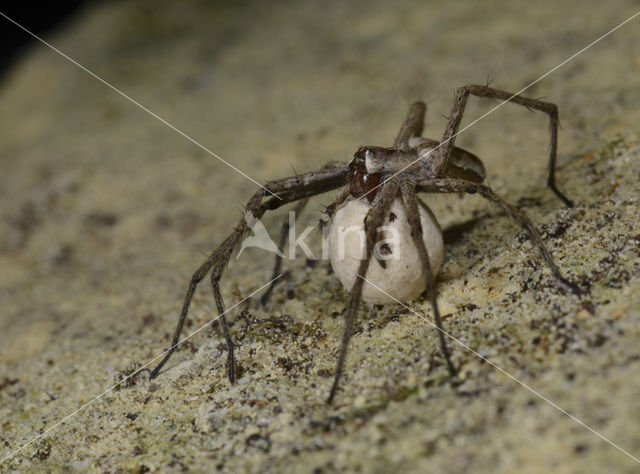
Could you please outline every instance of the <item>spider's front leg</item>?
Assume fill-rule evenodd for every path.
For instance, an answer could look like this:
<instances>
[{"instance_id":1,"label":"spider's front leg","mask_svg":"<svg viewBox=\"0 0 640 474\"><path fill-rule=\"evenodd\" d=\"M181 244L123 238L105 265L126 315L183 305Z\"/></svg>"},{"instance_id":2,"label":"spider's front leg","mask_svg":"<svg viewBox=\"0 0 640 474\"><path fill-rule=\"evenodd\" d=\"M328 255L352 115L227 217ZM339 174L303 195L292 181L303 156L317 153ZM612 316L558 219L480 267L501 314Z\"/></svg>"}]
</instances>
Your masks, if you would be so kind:
<instances>
[{"instance_id":1,"label":"spider's front leg","mask_svg":"<svg viewBox=\"0 0 640 474\"><path fill-rule=\"evenodd\" d=\"M409 223L412 240L418 251L422 265L426 274L426 291L434 313L434 320L437 328L442 353L452 378L456 375L456 371L450 359L450 356L446 341L440 313L437 304L436 285L428 253L423 238L423 230L420 218L419 207L419 201L416 194L415 182L405 178L400 186L403 203Z\"/></svg>"},{"instance_id":2,"label":"spider's front leg","mask_svg":"<svg viewBox=\"0 0 640 474\"><path fill-rule=\"evenodd\" d=\"M193 295L198 285L210 271L211 273L211 283L221 323L229 350L228 355L229 366L228 375L231 382L235 381L234 343L229 332L225 314L224 302L220 290L219 281L232 255L237 249L246 235L249 228L246 216L250 213L254 219L261 219L266 211L276 209L288 203L304 199L333 190L346 184L347 174L346 167L318 171L266 183L265 188L279 196L264 200L268 192L260 188L247 203L245 215L232 232L223 242L205 261L192 276L183 304L181 312L171 345L165 356L149 375L151 379L155 378L171 356L180 342L180 337Z\"/></svg>"},{"instance_id":3,"label":"spider's front leg","mask_svg":"<svg viewBox=\"0 0 640 474\"><path fill-rule=\"evenodd\" d=\"M482 85L467 85L456 90L456 95L440 147L436 151L433 164L434 177L440 178L444 176L444 171L454 146L455 139L459 129L469 95L480 97L494 98L515 103L530 109L538 110L547 114L550 119L550 150L547 185L568 207L573 207L573 202L564 195L556 186L555 173L559 119L558 109L555 104L535 99L527 98L504 91L495 89Z\"/></svg>"},{"instance_id":4,"label":"spider's front leg","mask_svg":"<svg viewBox=\"0 0 640 474\"><path fill-rule=\"evenodd\" d=\"M218 280L232 253L241 240L247 229L247 222L244 217L231 234L223 242L201 265L192 276L183 304L181 312L171 345L164 357L150 374L150 380L155 378L174 352L180 342L180 337L194 293L198 285L215 266L218 270ZM218 281L214 282L212 277L212 284L221 322L229 350L229 361L233 362L233 350L234 346L224 314L224 304L219 294ZM262 205L264 191L261 189L255 193L246 205L247 212L252 212L258 220L265 212ZM235 381L234 364L230 363L229 376L231 382Z\"/></svg>"},{"instance_id":5,"label":"spider's front leg","mask_svg":"<svg viewBox=\"0 0 640 474\"><path fill-rule=\"evenodd\" d=\"M335 396L341 375L343 371L349 342L356 320L358 307L361 301L364 281L366 277L376 241L378 228L382 225L392 203L398 196L398 186L396 180L392 179L385 183L376 195L366 216L365 221L366 250L364 257L360 263L357 274L350 292L350 300L345 319L345 324L334 380L327 403L331 404Z\"/></svg>"}]
</instances>

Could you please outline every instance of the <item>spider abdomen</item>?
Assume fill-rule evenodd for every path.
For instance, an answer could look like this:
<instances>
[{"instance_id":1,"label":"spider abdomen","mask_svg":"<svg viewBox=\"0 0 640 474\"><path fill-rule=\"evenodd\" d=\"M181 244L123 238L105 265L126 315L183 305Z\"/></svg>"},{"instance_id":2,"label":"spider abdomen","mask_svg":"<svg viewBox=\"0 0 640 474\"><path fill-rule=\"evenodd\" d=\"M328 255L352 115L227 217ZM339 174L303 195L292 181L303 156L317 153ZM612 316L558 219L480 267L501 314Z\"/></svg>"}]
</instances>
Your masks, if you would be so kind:
<instances>
[{"instance_id":1,"label":"spider abdomen","mask_svg":"<svg viewBox=\"0 0 640 474\"><path fill-rule=\"evenodd\" d=\"M366 276L363 288L362 298L365 302L377 304L393 304L399 301L406 302L416 298L426 289L426 275L417 249L411 238L411 232L406 213L401 201L397 199L392 205L387 218L378 231L378 238ZM356 199L349 201L337 211L328 234L329 254L333 270L345 289L349 290L353 286L360 263L365 251L364 219L371 206L365 201ZM436 219L427 207L420 207L420 217L423 230L423 237L434 277L441 265L444 251L442 234Z\"/></svg>"}]
</instances>

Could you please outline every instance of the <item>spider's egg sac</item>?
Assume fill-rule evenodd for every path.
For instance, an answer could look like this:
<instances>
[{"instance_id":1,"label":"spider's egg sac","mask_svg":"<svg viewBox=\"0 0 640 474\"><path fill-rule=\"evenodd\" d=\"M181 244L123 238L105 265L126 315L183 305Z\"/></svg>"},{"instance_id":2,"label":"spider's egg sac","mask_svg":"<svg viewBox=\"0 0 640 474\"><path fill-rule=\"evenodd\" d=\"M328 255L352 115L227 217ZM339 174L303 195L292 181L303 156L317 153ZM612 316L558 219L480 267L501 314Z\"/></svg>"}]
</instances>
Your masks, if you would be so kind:
<instances>
[{"instance_id":1,"label":"spider's egg sac","mask_svg":"<svg viewBox=\"0 0 640 474\"><path fill-rule=\"evenodd\" d=\"M410 228L402 202L398 199L393 203L380 232L365 279L372 283L364 282L362 297L364 302L376 304L397 304L397 300L401 302L408 302L418 297L426 288L426 275L418 251L411 238ZM330 261L336 275L346 290L351 290L366 249L365 244L364 219L371 205L360 200L350 200L336 212L327 236ZM442 233L436 218L426 206L420 206L420 215L423 232L423 238L429 257L434 278L442 264L444 249ZM384 261L386 269L381 265L376 256Z\"/></svg>"}]
</instances>

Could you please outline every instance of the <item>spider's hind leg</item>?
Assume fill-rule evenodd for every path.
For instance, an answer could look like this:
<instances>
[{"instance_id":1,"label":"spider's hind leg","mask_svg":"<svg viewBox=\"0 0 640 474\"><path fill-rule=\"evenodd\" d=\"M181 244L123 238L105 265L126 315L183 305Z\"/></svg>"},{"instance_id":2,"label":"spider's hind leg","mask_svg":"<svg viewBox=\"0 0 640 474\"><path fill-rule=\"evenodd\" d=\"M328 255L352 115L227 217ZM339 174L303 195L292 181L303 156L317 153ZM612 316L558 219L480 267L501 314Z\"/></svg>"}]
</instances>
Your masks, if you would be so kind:
<instances>
[{"instance_id":1,"label":"spider's hind leg","mask_svg":"<svg viewBox=\"0 0 640 474\"><path fill-rule=\"evenodd\" d=\"M559 119L558 109L556 105L552 103L524 97L483 85L467 85L457 89L455 98L441 145L438 149L435 159L434 168L437 172L435 177L442 177L454 145L455 139L459 129L469 95L473 95L479 97L494 98L514 103L530 109L538 110L547 114L550 119L550 151L547 182L548 187L569 207L573 207L573 202L562 192L556 187L555 173Z\"/></svg>"}]
</instances>

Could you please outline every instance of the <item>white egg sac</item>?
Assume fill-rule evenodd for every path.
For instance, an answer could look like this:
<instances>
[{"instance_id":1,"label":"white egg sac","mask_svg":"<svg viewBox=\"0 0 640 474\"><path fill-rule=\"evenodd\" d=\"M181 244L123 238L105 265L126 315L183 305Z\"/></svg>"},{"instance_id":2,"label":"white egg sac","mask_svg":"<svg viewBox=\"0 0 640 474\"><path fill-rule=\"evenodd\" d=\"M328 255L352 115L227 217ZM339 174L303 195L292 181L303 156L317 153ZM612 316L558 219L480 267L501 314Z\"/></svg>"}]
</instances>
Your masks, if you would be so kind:
<instances>
[{"instance_id":1,"label":"white egg sac","mask_svg":"<svg viewBox=\"0 0 640 474\"><path fill-rule=\"evenodd\" d=\"M397 199L392 205L384 224L379 229L379 240L376 245L366 276L366 280L363 287L362 299L366 302L377 304L394 304L411 301L419 296L426 288L426 275L418 251L411 238L410 229L405 211L401 201ZM336 212L327 236L329 255L334 272L347 291L351 289L365 252L364 219L370 207L368 202L361 200L350 200ZM426 206L420 206L420 215L423 231L423 239L429 256L432 272L435 277L442 263L444 251L442 232L434 215ZM382 259L386 265L384 269L377 259Z\"/></svg>"}]
</instances>

